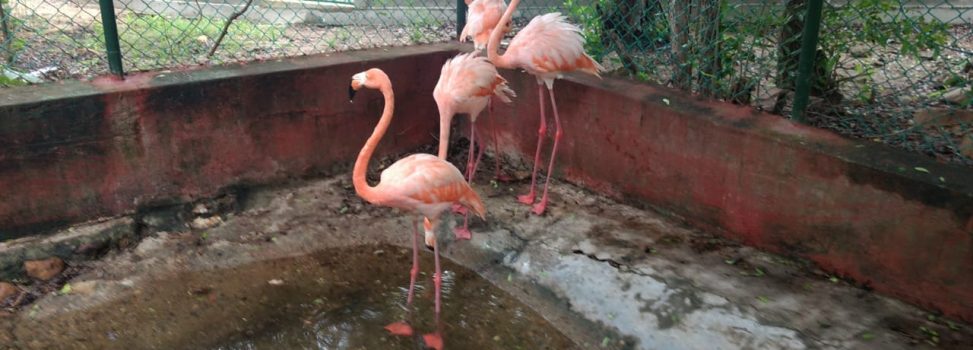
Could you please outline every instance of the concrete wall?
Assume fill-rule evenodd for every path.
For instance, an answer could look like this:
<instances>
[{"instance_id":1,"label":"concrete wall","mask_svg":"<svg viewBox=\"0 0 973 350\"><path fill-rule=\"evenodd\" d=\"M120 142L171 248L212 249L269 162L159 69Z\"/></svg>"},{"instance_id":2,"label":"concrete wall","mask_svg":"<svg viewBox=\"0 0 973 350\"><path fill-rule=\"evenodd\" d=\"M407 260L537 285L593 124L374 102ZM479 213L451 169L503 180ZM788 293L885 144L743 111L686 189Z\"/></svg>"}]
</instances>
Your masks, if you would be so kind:
<instances>
[{"instance_id":1,"label":"concrete wall","mask_svg":"<svg viewBox=\"0 0 973 350\"><path fill-rule=\"evenodd\" d=\"M623 80L570 77L554 84L565 135L559 150L557 177L622 199L642 203L682 217L694 225L712 229L751 245L813 260L827 270L849 278L878 291L973 322L973 170L943 165L918 155L908 154L880 145L846 139L827 131L795 124L776 116L754 112L751 108L693 98L677 91ZM537 85L534 78L522 72L504 72L519 97L510 105L497 104L494 117L507 153L521 159L533 159L538 127ZM552 143L547 140L544 161Z\"/></svg>"},{"instance_id":2,"label":"concrete wall","mask_svg":"<svg viewBox=\"0 0 973 350\"><path fill-rule=\"evenodd\" d=\"M380 93L362 93L352 105L346 95L351 75L373 66L383 67L395 80L399 96L428 96L438 78L439 67L449 54L442 47L430 46L399 49L367 51L240 66L229 66L204 70L131 76L124 82L101 79L91 82L70 82L3 91L0 95L0 194L0 241L74 222L131 212L138 208L210 196L234 184L265 183L329 171L334 165L349 166L381 114L382 100ZM434 142L430 135L437 125L435 102L430 98L398 98L396 119L378 151L399 152Z\"/></svg>"},{"instance_id":3,"label":"concrete wall","mask_svg":"<svg viewBox=\"0 0 973 350\"><path fill-rule=\"evenodd\" d=\"M842 138L830 132L794 124L775 116L757 113L750 108L696 99L673 90L623 80L570 77L555 84L566 131L556 176L627 201L643 203L684 218L689 222L764 249L811 259L826 269L892 296L973 322L973 172L881 146ZM277 182L293 177L325 173L338 167L346 171L377 119L382 104L379 93L365 93L352 105L345 95L350 75L373 65L386 69L396 82L397 115L381 149L393 153L434 143L436 107L430 95L441 65L457 49L453 44L363 51L193 71L136 75L122 83L103 78L92 82L68 82L6 91L0 98L0 216L0 240L40 232L51 227L211 196L231 186ZM537 86L533 78L520 72L503 71L519 96L512 105L498 104L494 118L507 153L526 159L533 155L537 126Z\"/></svg>"}]
</instances>

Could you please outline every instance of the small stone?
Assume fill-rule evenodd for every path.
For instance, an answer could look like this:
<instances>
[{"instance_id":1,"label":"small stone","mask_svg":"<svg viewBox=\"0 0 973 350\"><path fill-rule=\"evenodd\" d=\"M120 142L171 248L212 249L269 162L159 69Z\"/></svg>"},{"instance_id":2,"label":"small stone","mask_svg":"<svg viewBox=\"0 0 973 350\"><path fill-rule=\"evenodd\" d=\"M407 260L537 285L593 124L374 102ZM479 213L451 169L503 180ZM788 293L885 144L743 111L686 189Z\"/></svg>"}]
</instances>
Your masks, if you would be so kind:
<instances>
[{"instance_id":1,"label":"small stone","mask_svg":"<svg viewBox=\"0 0 973 350\"><path fill-rule=\"evenodd\" d=\"M220 225L223 221L219 216L207 217L209 218L198 217L192 221L191 225L193 229L208 229Z\"/></svg>"},{"instance_id":2,"label":"small stone","mask_svg":"<svg viewBox=\"0 0 973 350\"><path fill-rule=\"evenodd\" d=\"M380 249L379 250L375 250L373 253L373 255L378 256L384 255L385 251Z\"/></svg>"},{"instance_id":3,"label":"small stone","mask_svg":"<svg viewBox=\"0 0 973 350\"><path fill-rule=\"evenodd\" d=\"M284 282L282 280L278 279L273 279L268 281L268 284L276 286L283 285Z\"/></svg>"},{"instance_id":4,"label":"small stone","mask_svg":"<svg viewBox=\"0 0 973 350\"><path fill-rule=\"evenodd\" d=\"M19 294L19 289L14 285L10 283L6 282L0 282L0 303L9 298L15 295Z\"/></svg>"},{"instance_id":5,"label":"small stone","mask_svg":"<svg viewBox=\"0 0 973 350\"><path fill-rule=\"evenodd\" d=\"M54 257L49 259L26 261L25 260L24 267L28 276L43 281L47 281L53 278L59 274L64 270L65 266L64 262L60 258Z\"/></svg>"},{"instance_id":6,"label":"small stone","mask_svg":"<svg viewBox=\"0 0 973 350\"><path fill-rule=\"evenodd\" d=\"M973 135L966 135L961 142L959 146L959 152L968 158L973 159Z\"/></svg>"},{"instance_id":7,"label":"small stone","mask_svg":"<svg viewBox=\"0 0 973 350\"><path fill-rule=\"evenodd\" d=\"M966 104L970 100L971 94L973 91L970 87L958 87L950 90L942 95L943 100L949 103L957 105L961 105Z\"/></svg>"},{"instance_id":8,"label":"small stone","mask_svg":"<svg viewBox=\"0 0 973 350\"><path fill-rule=\"evenodd\" d=\"M97 288L98 282L97 280L91 280L87 281L82 281L72 284L72 293L85 295L92 294L95 290Z\"/></svg>"},{"instance_id":9,"label":"small stone","mask_svg":"<svg viewBox=\"0 0 973 350\"><path fill-rule=\"evenodd\" d=\"M209 213L208 209L204 204L200 203L195 206L192 211L195 214L200 215Z\"/></svg>"},{"instance_id":10,"label":"small stone","mask_svg":"<svg viewBox=\"0 0 973 350\"><path fill-rule=\"evenodd\" d=\"M852 57L857 58L863 58L869 56L873 50L869 47L864 45L855 45L850 48L850 53Z\"/></svg>"}]
</instances>

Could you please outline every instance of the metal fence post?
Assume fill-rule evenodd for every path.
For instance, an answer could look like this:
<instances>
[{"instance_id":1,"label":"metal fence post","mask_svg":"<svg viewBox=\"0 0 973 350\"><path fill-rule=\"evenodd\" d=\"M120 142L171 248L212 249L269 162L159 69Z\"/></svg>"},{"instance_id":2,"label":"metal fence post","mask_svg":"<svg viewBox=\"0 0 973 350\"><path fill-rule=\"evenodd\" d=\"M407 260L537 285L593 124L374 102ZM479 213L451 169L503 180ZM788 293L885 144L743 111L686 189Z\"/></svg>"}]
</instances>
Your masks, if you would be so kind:
<instances>
[{"instance_id":1,"label":"metal fence post","mask_svg":"<svg viewBox=\"0 0 973 350\"><path fill-rule=\"evenodd\" d=\"M124 77L117 25L114 10L113 0L99 0L106 49L109 67L111 73L119 77Z\"/></svg>"},{"instance_id":2,"label":"metal fence post","mask_svg":"<svg viewBox=\"0 0 973 350\"><path fill-rule=\"evenodd\" d=\"M811 82L817 49L823 4L824 0L810 0L806 11L799 59L794 101L792 111L792 119L802 123L806 121L806 111L809 100Z\"/></svg>"},{"instance_id":3,"label":"metal fence post","mask_svg":"<svg viewBox=\"0 0 973 350\"><path fill-rule=\"evenodd\" d=\"M13 55L10 49L13 39L9 24L9 16L4 6L7 1L0 0L0 31L2 31L2 38L0 38L0 52L4 57L4 61L9 64L13 62Z\"/></svg>"},{"instance_id":4,"label":"metal fence post","mask_svg":"<svg viewBox=\"0 0 973 350\"><path fill-rule=\"evenodd\" d=\"M467 5L464 0L456 0L456 17L457 21L456 32L457 39L461 35L463 28L466 24L467 18L466 19L467 13Z\"/></svg>"}]
</instances>

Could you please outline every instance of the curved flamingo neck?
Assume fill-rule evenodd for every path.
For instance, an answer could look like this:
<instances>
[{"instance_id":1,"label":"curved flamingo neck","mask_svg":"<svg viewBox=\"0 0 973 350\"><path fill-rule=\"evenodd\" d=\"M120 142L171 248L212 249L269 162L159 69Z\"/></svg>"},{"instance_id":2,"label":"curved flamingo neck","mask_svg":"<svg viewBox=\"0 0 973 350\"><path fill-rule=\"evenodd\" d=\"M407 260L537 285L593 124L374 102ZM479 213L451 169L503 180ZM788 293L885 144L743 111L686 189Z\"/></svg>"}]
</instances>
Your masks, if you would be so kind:
<instances>
[{"instance_id":1,"label":"curved flamingo neck","mask_svg":"<svg viewBox=\"0 0 973 350\"><path fill-rule=\"evenodd\" d=\"M381 198L381 193L377 192L374 187L369 185L366 179L366 174L368 165L377 145L386 132L393 116L394 106L394 95L391 84L387 76L383 75L374 78L379 80L379 90L384 94L384 107L382 115L372 134L367 140L360 152L353 168L353 185L358 195L368 202L372 203Z\"/></svg>"},{"instance_id":2,"label":"curved flamingo neck","mask_svg":"<svg viewBox=\"0 0 973 350\"><path fill-rule=\"evenodd\" d=\"M501 37L504 35L508 23L510 23L513 14L519 4L520 0L511 0L494 30L491 33L487 47L487 51L488 59L496 66L501 68L510 69L516 68L505 53L502 57L498 52Z\"/></svg>"},{"instance_id":3,"label":"curved flamingo neck","mask_svg":"<svg viewBox=\"0 0 973 350\"><path fill-rule=\"evenodd\" d=\"M440 115L440 130L438 154L438 158L445 160L447 156L448 146L450 135L450 127L454 114L455 113L448 108L444 108L439 111Z\"/></svg>"}]
</instances>

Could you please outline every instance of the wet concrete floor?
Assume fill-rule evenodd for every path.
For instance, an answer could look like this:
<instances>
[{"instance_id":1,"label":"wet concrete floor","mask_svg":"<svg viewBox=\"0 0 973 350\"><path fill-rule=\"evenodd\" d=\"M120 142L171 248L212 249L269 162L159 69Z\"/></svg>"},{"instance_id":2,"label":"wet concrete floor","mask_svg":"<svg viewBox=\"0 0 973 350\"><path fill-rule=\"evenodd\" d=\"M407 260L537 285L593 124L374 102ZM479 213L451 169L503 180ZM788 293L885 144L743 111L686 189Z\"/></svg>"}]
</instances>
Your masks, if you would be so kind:
<instances>
[{"instance_id":1,"label":"wet concrete floor","mask_svg":"<svg viewBox=\"0 0 973 350\"><path fill-rule=\"evenodd\" d=\"M265 261L223 270L179 273L166 278L146 282L137 292L109 304L64 314L49 319L21 322L16 329L18 339L29 339L30 347L84 349L415 349L421 345L421 333L440 331L448 348L460 349L573 349L573 343L533 311L469 270L449 262L444 263L443 298L445 312L439 325L434 320L430 274L422 274L417 284L417 300L414 308L405 308L408 274L400 267L411 264L411 250L387 245L364 245L341 249L332 249L305 256ZM417 337L390 337L383 328L387 323L408 319L417 331ZM422 254L421 265L432 266L432 255Z\"/></svg>"},{"instance_id":2,"label":"wet concrete floor","mask_svg":"<svg viewBox=\"0 0 973 350\"><path fill-rule=\"evenodd\" d=\"M473 220L473 240L454 242L447 226L439 231L443 255L457 265L448 264L448 288L443 335L448 349L565 349L973 349L970 327L849 284L804 262L749 248L690 227L658 213L622 204L573 186L555 182L548 214L538 218L514 198L526 189L525 182L495 183L480 179L477 186L489 209L487 221ZM146 342L164 339L176 348L267 348L282 344L296 347L390 349L415 347L417 342L383 335L379 328L404 315L403 302L410 263L408 256L412 217L367 205L354 195L348 175L253 190L238 198L240 211L220 214L208 227L172 231L147 221L146 236L136 247L90 263L68 262L84 270L71 281L73 292L49 295L9 317L0 317L0 343L23 349L47 348L83 338L90 346L131 343L132 348L153 348ZM416 315L420 332L431 332L429 292L422 292ZM427 252L422 266L424 287L433 268Z\"/></svg>"}]
</instances>

